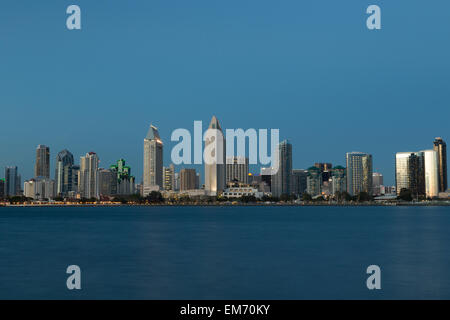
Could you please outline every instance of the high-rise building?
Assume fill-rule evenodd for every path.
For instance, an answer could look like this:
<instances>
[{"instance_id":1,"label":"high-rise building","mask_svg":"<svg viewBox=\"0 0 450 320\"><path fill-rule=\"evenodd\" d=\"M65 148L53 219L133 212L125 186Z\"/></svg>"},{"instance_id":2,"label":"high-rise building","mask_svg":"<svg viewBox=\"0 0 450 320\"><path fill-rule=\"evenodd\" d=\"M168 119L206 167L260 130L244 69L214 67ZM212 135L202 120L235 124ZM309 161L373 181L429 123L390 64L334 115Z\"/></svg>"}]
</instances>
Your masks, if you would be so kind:
<instances>
[{"instance_id":1,"label":"high-rise building","mask_svg":"<svg viewBox=\"0 0 450 320\"><path fill-rule=\"evenodd\" d=\"M278 147L278 170L272 177L272 195L276 197L280 197L282 195L291 195L291 186L292 164L292 144L285 140L280 143Z\"/></svg>"},{"instance_id":2,"label":"high-rise building","mask_svg":"<svg viewBox=\"0 0 450 320\"><path fill-rule=\"evenodd\" d=\"M303 169L293 169L292 172L292 177L291 181L292 185L291 190L292 194L299 196L303 195L306 192L307 188L307 181L308 171Z\"/></svg>"},{"instance_id":3,"label":"high-rise building","mask_svg":"<svg viewBox=\"0 0 450 320\"><path fill-rule=\"evenodd\" d=\"M381 195L381 187L383 184L383 175L380 173L374 172L372 177L372 181L373 185L372 184L373 195Z\"/></svg>"},{"instance_id":4,"label":"high-rise building","mask_svg":"<svg viewBox=\"0 0 450 320\"><path fill-rule=\"evenodd\" d=\"M446 191L448 187L447 172L447 161L446 144L443 140L442 138L438 137L434 139L434 149L437 153L438 158L438 162L439 168L438 166L439 186L439 190L440 192L444 192Z\"/></svg>"},{"instance_id":5,"label":"high-rise building","mask_svg":"<svg viewBox=\"0 0 450 320\"><path fill-rule=\"evenodd\" d=\"M102 168L98 170L98 193L100 197L109 197L113 196L117 194L117 184L118 186L117 180L118 182L117 174L114 170Z\"/></svg>"},{"instance_id":6,"label":"high-rise building","mask_svg":"<svg viewBox=\"0 0 450 320\"><path fill-rule=\"evenodd\" d=\"M168 167L164 167L163 170L163 189L166 191L174 191L175 189L175 180L174 182L175 176L175 168L173 164L172 164Z\"/></svg>"},{"instance_id":7,"label":"high-rise building","mask_svg":"<svg viewBox=\"0 0 450 320\"><path fill-rule=\"evenodd\" d=\"M98 197L98 172L99 158L95 152L90 152L80 158L79 184L78 190L81 195L81 197L89 199Z\"/></svg>"},{"instance_id":8,"label":"high-rise building","mask_svg":"<svg viewBox=\"0 0 450 320\"><path fill-rule=\"evenodd\" d=\"M404 189L410 190L413 196L417 197L421 195L425 195L425 161L423 152L397 152L396 155L396 190L398 195Z\"/></svg>"},{"instance_id":9,"label":"high-rise building","mask_svg":"<svg viewBox=\"0 0 450 320\"><path fill-rule=\"evenodd\" d=\"M35 177L39 177L50 178L50 148L44 145L38 145L36 151L35 175Z\"/></svg>"},{"instance_id":10,"label":"high-rise building","mask_svg":"<svg viewBox=\"0 0 450 320\"><path fill-rule=\"evenodd\" d=\"M310 167L307 171L307 187L306 192L313 197L316 196L320 195L322 191L322 184L323 182L320 169L319 168L314 166L315 167Z\"/></svg>"},{"instance_id":11,"label":"high-rise building","mask_svg":"<svg viewBox=\"0 0 450 320\"><path fill-rule=\"evenodd\" d=\"M196 181L197 177L195 169L182 169L180 172L180 191L184 191L197 189L196 188Z\"/></svg>"},{"instance_id":12,"label":"high-rise building","mask_svg":"<svg viewBox=\"0 0 450 320\"><path fill-rule=\"evenodd\" d=\"M362 192L365 192L372 196L372 177L373 169L372 155L366 153L356 152L351 152L346 154L347 172L347 191L351 196L357 195Z\"/></svg>"},{"instance_id":13,"label":"high-rise building","mask_svg":"<svg viewBox=\"0 0 450 320\"><path fill-rule=\"evenodd\" d=\"M207 130L212 130L209 137L205 140L205 150L210 150L211 154L207 155L210 160L205 160L205 190L211 195L217 195L225 189L226 182L225 167L225 157L226 153L225 140L221 127L217 118L214 115Z\"/></svg>"},{"instance_id":14,"label":"high-rise building","mask_svg":"<svg viewBox=\"0 0 450 320\"><path fill-rule=\"evenodd\" d=\"M245 157L240 156L236 157L228 157L226 160L226 183L237 182L245 184L248 184L249 164L249 159Z\"/></svg>"},{"instance_id":15,"label":"high-rise building","mask_svg":"<svg viewBox=\"0 0 450 320\"><path fill-rule=\"evenodd\" d=\"M439 192L439 165L438 152L434 150L427 150L423 151L424 155L425 169L425 192L427 197L433 198L438 196Z\"/></svg>"},{"instance_id":16,"label":"high-rise building","mask_svg":"<svg viewBox=\"0 0 450 320\"><path fill-rule=\"evenodd\" d=\"M36 183L35 179L30 179L32 180L26 181L24 183L24 196L28 198L35 199L36 185Z\"/></svg>"},{"instance_id":17,"label":"high-rise building","mask_svg":"<svg viewBox=\"0 0 450 320\"><path fill-rule=\"evenodd\" d=\"M56 190L56 194L59 196L66 196L69 192L78 190L78 173L79 167L74 165L74 159L73 155L66 149L58 153L56 160L55 178Z\"/></svg>"},{"instance_id":18,"label":"high-rise building","mask_svg":"<svg viewBox=\"0 0 450 320\"><path fill-rule=\"evenodd\" d=\"M135 177L131 175L131 167L126 165L125 159L119 159L115 165L110 165L110 170L115 174L116 178L113 184L112 188L112 192L116 192L116 194L123 195L129 195L135 193Z\"/></svg>"},{"instance_id":19,"label":"high-rise building","mask_svg":"<svg viewBox=\"0 0 450 320\"><path fill-rule=\"evenodd\" d=\"M160 190L163 186L163 143L159 135L158 129L151 124L147 135L144 140L144 144L143 185L143 192L144 196L149 195L153 191Z\"/></svg>"},{"instance_id":20,"label":"high-rise building","mask_svg":"<svg viewBox=\"0 0 450 320\"><path fill-rule=\"evenodd\" d=\"M0 199L6 198L5 197L5 179L0 179Z\"/></svg>"},{"instance_id":21,"label":"high-rise building","mask_svg":"<svg viewBox=\"0 0 450 320\"><path fill-rule=\"evenodd\" d=\"M344 167L340 166L336 166L331 170L332 174L331 173L332 179L332 194L335 195L339 192L340 193L347 192L347 183L346 170Z\"/></svg>"},{"instance_id":22,"label":"high-rise building","mask_svg":"<svg viewBox=\"0 0 450 320\"><path fill-rule=\"evenodd\" d=\"M20 178L19 178L17 166L11 166L5 168L5 196L14 196L19 194L20 188Z\"/></svg>"},{"instance_id":23,"label":"high-rise building","mask_svg":"<svg viewBox=\"0 0 450 320\"><path fill-rule=\"evenodd\" d=\"M55 181L51 179L45 178L36 178L35 185L35 199L40 200L50 200L55 198Z\"/></svg>"}]
</instances>

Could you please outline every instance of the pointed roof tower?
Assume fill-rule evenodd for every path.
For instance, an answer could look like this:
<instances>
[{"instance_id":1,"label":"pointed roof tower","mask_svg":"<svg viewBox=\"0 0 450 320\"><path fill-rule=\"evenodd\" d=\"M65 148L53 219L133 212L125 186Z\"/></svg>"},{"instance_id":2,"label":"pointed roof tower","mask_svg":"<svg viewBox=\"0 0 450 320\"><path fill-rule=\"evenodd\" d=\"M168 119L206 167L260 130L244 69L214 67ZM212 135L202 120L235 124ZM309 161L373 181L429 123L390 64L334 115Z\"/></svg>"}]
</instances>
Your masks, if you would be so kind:
<instances>
[{"instance_id":1,"label":"pointed roof tower","mask_svg":"<svg viewBox=\"0 0 450 320\"><path fill-rule=\"evenodd\" d=\"M209 129L217 129L221 131L222 131L220 124L218 120L215 115L214 115L211 120L209 127Z\"/></svg>"},{"instance_id":2,"label":"pointed roof tower","mask_svg":"<svg viewBox=\"0 0 450 320\"><path fill-rule=\"evenodd\" d=\"M146 137L145 139L148 140L157 140L161 141L157 127L156 127L151 124Z\"/></svg>"}]
</instances>

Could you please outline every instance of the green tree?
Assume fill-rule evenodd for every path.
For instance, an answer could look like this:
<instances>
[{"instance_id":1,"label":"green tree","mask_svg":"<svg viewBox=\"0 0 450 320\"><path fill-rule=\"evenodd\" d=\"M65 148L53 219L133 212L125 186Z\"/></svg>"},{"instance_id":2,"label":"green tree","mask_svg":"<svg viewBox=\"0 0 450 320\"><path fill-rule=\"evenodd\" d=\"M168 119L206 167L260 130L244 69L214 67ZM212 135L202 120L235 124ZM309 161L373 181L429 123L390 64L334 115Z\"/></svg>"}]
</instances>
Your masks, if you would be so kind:
<instances>
[{"instance_id":1,"label":"green tree","mask_svg":"<svg viewBox=\"0 0 450 320\"><path fill-rule=\"evenodd\" d=\"M312 199L311 195L305 192L306 193L303 193L302 197L302 201L311 201Z\"/></svg>"},{"instance_id":2,"label":"green tree","mask_svg":"<svg viewBox=\"0 0 450 320\"><path fill-rule=\"evenodd\" d=\"M372 197L366 192L363 191L359 193L357 197L357 201L360 202L367 202L372 201Z\"/></svg>"},{"instance_id":3,"label":"green tree","mask_svg":"<svg viewBox=\"0 0 450 320\"><path fill-rule=\"evenodd\" d=\"M407 201L411 201L413 200L412 193L410 189L402 188L398 197L400 200Z\"/></svg>"}]
</instances>

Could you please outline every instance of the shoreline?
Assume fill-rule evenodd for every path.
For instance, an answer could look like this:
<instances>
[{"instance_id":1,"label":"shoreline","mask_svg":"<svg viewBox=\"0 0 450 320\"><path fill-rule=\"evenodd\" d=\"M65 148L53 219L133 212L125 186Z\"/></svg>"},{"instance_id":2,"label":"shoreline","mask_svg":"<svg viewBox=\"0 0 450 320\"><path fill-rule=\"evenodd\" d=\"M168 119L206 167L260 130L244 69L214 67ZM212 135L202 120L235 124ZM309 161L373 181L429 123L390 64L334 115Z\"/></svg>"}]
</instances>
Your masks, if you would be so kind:
<instances>
[{"instance_id":1,"label":"shoreline","mask_svg":"<svg viewBox=\"0 0 450 320\"><path fill-rule=\"evenodd\" d=\"M312 207L316 206L321 207L394 207L398 206L403 207L445 207L450 206L450 202L439 202L435 203L330 203L303 203L299 204L291 203L238 203L234 204L230 203L210 203L212 204L204 203L186 203L168 204L164 203L142 204L113 204L115 203L94 204L90 203L86 204L73 204L75 203L67 204L0 204L0 208L16 207L42 207L46 208L55 207L61 208L66 207L139 207L246 207L248 206L253 207L257 206L268 207Z\"/></svg>"}]
</instances>

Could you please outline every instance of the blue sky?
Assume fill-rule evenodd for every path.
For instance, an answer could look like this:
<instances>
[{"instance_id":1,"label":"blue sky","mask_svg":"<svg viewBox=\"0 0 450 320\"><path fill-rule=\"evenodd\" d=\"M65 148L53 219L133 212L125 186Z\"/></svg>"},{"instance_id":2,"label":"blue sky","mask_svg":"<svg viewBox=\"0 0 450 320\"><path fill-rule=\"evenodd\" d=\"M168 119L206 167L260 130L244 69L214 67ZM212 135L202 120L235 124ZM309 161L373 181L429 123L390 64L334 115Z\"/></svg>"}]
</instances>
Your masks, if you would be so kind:
<instances>
[{"instance_id":1,"label":"blue sky","mask_svg":"<svg viewBox=\"0 0 450 320\"><path fill-rule=\"evenodd\" d=\"M2 119L0 166L17 165L24 178L32 177L36 145L49 144L53 163L58 151L68 148L76 158L90 151L98 152L102 166L108 166L120 158L125 158L140 181L142 170L142 144L150 122L158 126L165 145L165 163L169 163L171 147L170 134L176 128L192 128L194 120L203 120L205 127L212 115L216 115L224 128L280 128L281 138L289 138L293 145L294 168L307 168L315 162L345 163L345 153L357 150L373 154L375 170L383 173L387 184L394 184L394 152L431 148L435 135L449 141L450 97L450 2L445 0L425 1L344 1L192 0L162 1L60 0L38 1L1 0L0 7L0 103ZM369 31L365 25L365 10L372 3L382 8L382 31ZM82 31L66 30L66 8L71 4L80 5L82 12Z\"/></svg>"}]
</instances>

